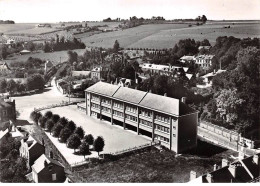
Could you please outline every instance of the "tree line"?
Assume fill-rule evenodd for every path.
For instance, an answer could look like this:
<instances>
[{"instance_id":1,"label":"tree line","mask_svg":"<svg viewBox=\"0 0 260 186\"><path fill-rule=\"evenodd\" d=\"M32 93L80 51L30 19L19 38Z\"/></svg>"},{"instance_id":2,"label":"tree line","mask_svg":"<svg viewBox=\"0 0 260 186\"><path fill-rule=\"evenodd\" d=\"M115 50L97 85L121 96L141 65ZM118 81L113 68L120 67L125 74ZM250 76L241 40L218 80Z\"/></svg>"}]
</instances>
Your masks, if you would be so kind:
<instances>
[{"instance_id":1,"label":"tree line","mask_svg":"<svg viewBox=\"0 0 260 186\"><path fill-rule=\"evenodd\" d=\"M75 150L78 149L80 154L85 156L91 154L90 150L94 150L99 153L104 150L103 149L105 144L105 142L103 138L104 137L98 136L95 140L92 134L85 134L85 132L82 127L77 127L75 123L72 121L64 117L60 117L59 115L55 114L54 115L51 111L47 111L43 116L40 112L33 111L30 115L30 118L33 120L35 124L40 126L43 130L45 130L50 133L53 137L58 138L59 142L64 143L65 143L67 147ZM93 148L89 147L93 146Z\"/></svg>"}]
</instances>

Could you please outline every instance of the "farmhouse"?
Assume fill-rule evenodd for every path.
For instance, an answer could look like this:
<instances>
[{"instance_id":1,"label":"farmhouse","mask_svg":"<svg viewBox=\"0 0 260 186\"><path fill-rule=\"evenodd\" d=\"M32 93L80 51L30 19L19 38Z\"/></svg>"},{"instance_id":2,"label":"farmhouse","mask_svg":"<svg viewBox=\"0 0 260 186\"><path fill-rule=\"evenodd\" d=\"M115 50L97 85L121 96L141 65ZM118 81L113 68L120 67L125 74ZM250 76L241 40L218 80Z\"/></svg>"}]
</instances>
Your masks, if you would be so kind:
<instances>
[{"instance_id":1,"label":"farmhouse","mask_svg":"<svg viewBox=\"0 0 260 186\"><path fill-rule=\"evenodd\" d=\"M63 165L59 162L56 160L52 159L48 157L44 154L42 154L35 162L32 166L32 180L36 183L62 183L64 182L66 178Z\"/></svg>"},{"instance_id":2,"label":"farmhouse","mask_svg":"<svg viewBox=\"0 0 260 186\"><path fill-rule=\"evenodd\" d=\"M21 145L19 150L20 154L21 157L25 157L27 160L27 165L28 167L32 166L35 161L36 160L43 154L45 153L45 149L43 145L37 140L30 135L29 137L25 139L21 139Z\"/></svg>"},{"instance_id":3,"label":"farmhouse","mask_svg":"<svg viewBox=\"0 0 260 186\"><path fill-rule=\"evenodd\" d=\"M197 128L198 112L188 107L185 103L185 98L182 99L182 102L177 99L171 98L137 90L101 82L99 82L85 90L86 94L86 113L87 115L110 121L112 125L115 124L122 125L125 129L126 127L135 131L139 134L143 134L151 137L152 141L158 141L166 147L178 153L180 153L189 149L196 147L197 143Z\"/></svg>"}]
</instances>

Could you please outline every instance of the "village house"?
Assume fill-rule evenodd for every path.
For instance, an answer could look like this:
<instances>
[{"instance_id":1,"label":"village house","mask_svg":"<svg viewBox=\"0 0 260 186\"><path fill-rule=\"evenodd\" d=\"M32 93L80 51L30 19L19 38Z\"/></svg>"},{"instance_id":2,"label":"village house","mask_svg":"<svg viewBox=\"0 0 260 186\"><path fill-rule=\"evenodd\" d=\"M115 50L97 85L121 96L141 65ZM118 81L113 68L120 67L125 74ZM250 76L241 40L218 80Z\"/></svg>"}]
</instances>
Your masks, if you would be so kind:
<instances>
[{"instance_id":1,"label":"village house","mask_svg":"<svg viewBox=\"0 0 260 186\"><path fill-rule=\"evenodd\" d=\"M212 63L212 58L215 56L213 55L199 55L195 57L195 64L196 64L202 68L203 69L209 69L211 67Z\"/></svg>"},{"instance_id":2,"label":"village house","mask_svg":"<svg viewBox=\"0 0 260 186\"><path fill-rule=\"evenodd\" d=\"M197 178L196 173L197 172L191 171L190 176L190 183L243 183L259 181L260 179L260 163L259 159L260 157L260 153L254 155L249 157L244 158L244 154L242 152L242 156L240 153L239 157L240 159L230 164L228 160L224 159L222 160L222 164L220 168L219 169L217 165L214 165L214 171L211 172L201 176Z\"/></svg>"},{"instance_id":3,"label":"village house","mask_svg":"<svg viewBox=\"0 0 260 186\"><path fill-rule=\"evenodd\" d=\"M32 166L32 181L36 183L63 183L66 179L64 168L64 167L61 163L56 160L52 159L48 157L44 154L42 154L35 162Z\"/></svg>"},{"instance_id":4,"label":"village house","mask_svg":"<svg viewBox=\"0 0 260 186\"><path fill-rule=\"evenodd\" d=\"M166 96L162 96L138 90L120 86L102 82L98 82L85 90L86 94L86 104L80 109L85 111L87 115L110 121L112 125L116 123L124 128L130 128L138 133L137 135L141 133L150 137L152 141L159 141L164 146L178 153L180 153L197 146L197 131L198 113L194 110L185 104L186 100L184 97L182 100L171 98ZM79 108L82 105L78 105Z\"/></svg>"},{"instance_id":5,"label":"village house","mask_svg":"<svg viewBox=\"0 0 260 186\"><path fill-rule=\"evenodd\" d=\"M181 57L179 61L182 63L191 63L195 62L195 57L193 56L185 56L185 55Z\"/></svg>"},{"instance_id":6,"label":"village house","mask_svg":"<svg viewBox=\"0 0 260 186\"><path fill-rule=\"evenodd\" d=\"M52 62L48 60L45 62L44 68L45 72L45 74L54 66Z\"/></svg>"},{"instance_id":7,"label":"village house","mask_svg":"<svg viewBox=\"0 0 260 186\"><path fill-rule=\"evenodd\" d=\"M16 120L16 107L15 100L13 99L6 99L0 98L0 122L3 122L11 120Z\"/></svg>"},{"instance_id":8,"label":"village house","mask_svg":"<svg viewBox=\"0 0 260 186\"><path fill-rule=\"evenodd\" d=\"M91 72L91 79L103 80L106 76L108 72L109 71L105 68L101 67L96 67L92 69Z\"/></svg>"},{"instance_id":9,"label":"village house","mask_svg":"<svg viewBox=\"0 0 260 186\"><path fill-rule=\"evenodd\" d=\"M45 149L43 145L35 138L30 135L29 136L29 137L25 139L21 139L21 145L19 150L20 154L20 156L26 158L27 160L27 165L28 167L32 166L37 159L43 154L45 153Z\"/></svg>"},{"instance_id":10,"label":"village house","mask_svg":"<svg viewBox=\"0 0 260 186\"><path fill-rule=\"evenodd\" d=\"M12 72L8 65L6 64L8 63L3 62L5 63L0 62L0 73L4 73L8 74Z\"/></svg>"}]
</instances>

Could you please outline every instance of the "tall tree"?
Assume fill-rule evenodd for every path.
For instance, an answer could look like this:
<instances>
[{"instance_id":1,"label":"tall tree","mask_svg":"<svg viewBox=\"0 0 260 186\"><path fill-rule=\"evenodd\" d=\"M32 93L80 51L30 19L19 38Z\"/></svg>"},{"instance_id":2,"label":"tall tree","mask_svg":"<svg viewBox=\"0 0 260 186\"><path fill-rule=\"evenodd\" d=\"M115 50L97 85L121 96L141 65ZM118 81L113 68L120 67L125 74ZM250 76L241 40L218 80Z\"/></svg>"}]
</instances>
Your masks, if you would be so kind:
<instances>
[{"instance_id":1,"label":"tall tree","mask_svg":"<svg viewBox=\"0 0 260 186\"><path fill-rule=\"evenodd\" d=\"M85 142L84 142L79 146L79 150L82 155L84 155L84 159L85 157L85 155L89 154L89 145Z\"/></svg>"},{"instance_id":2,"label":"tall tree","mask_svg":"<svg viewBox=\"0 0 260 186\"><path fill-rule=\"evenodd\" d=\"M67 142L67 146L70 148L73 148L74 150L75 153L75 149L76 149L80 146L81 142L80 138L77 134L73 134L68 138Z\"/></svg>"},{"instance_id":3,"label":"tall tree","mask_svg":"<svg viewBox=\"0 0 260 186\"><path fill-rule=\"evenodd\" d=\"M67 128L63 128L61 131L59 136L60 140L62 143L66 143L69 137L73 134L71 130Z\"/></svg>"},{"instance_id":4,"label":"tall tree","mask_svg":"<svg viewBox=\"0 0 260 186\"><path fill-rule=\"evenodd\" d=\"M104 150L103 149L105 145L105 143L103 137L99 136L95 139L93 146L94 144L94 148L97 153L98 151L98 156L100 152Z\"/></svg>"},{"instance_id":5,"label":"tall tree","mask_svg":"<svg viewBox=\"0 0 260 186\"><path fill-rule=\"evenodd\" d=\"M116 40L113 47L113 51L116 53L119 51L120 47L119 42Z\"/></svg>"},{"instance_id":6,"label":"tall tree","mask_svg":"<svg viewBox=\"0 0 260 186\"><path fill-rule=\"evenodd\" d=\"M74 132L76 134L80 137L81 140L84 136L85 132L81 126L79 127L77 127Z\"/></svg>"},{"instance_id":7,"label":"tall tree","mask_svg":"<svg viewBox=\"0 0 260 186\"><path fill-rule=\"evenodd\" d=\"M84 141L90 145L93 145L94 141L94 137L90 134L89 134L84 137Z\"/></svg>"}]
</instances>

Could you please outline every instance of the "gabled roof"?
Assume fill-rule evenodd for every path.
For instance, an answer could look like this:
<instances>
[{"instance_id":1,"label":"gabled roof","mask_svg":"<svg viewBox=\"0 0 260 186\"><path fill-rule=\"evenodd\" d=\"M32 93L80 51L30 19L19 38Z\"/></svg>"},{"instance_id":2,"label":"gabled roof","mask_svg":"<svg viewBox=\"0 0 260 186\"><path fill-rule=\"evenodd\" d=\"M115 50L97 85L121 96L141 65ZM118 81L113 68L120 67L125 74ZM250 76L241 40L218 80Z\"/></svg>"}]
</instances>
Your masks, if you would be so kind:
<instances>
[{"instance_id":1,"label":"gabled roof","mask_svg":"<svg viewBox=\"0 0 260 186\"><path fill-rule=\"evenodd\" d=\"M120 87L111 84L102 82L99 82L90 87L85 90L101 94L108 96L113 96L113 95L119 88Z\"/></svg>"},{"instance_id":2,"label":"gabled roof","mask_svg":"<svg viewBox=\"0 0 260 186\"><path fill-rule=\"evenodd\" d=\"M259 176L260 176L260 165L257 165L253 160L253 156L246 158L240 161L243 163L253 176L255 178ZM260 154L258 154L254 156L258 156L259 160L260 158Z\"/></svg>"},{"instance_id":3,"label":"gabled roof","mask_svg":"<svg viewBox=\"0 0 260 186\"><path fill-rule=\"evenodd\" d=\"M0 130L0 139L2 139L8 132L8 128L4 131Z\"/></svg>"},{"instance_id":4,"label":"gabled roof","mask_svg":"<svg viewBox=\"0 0 260 186\"><path fill-rule=\"evenodd\" d=\"M120 87L118 90L113 96L115 98L129 102L138 104L142 99L145 96L146 92L141 91L133 89L132 89L125 87Z\"/></svg>"},{"instance_id":5,"label":"gabled roof","mask_svg":"<svg viewBox=\"0 0 260 186\"><path fill-rule=\"evenodd\" d=\"M32 166L32 169L35 170L36 173L38 173L42 171L45 167L45 162L46 160L47 164L50 164L51 163L56 165L59 166L63 167L63 165L59 162L48 157L44 154L42 154L35 162Z\"/></svg>"}]
</instances>

